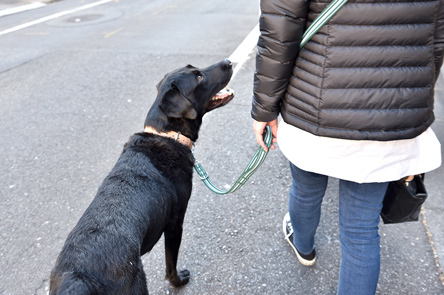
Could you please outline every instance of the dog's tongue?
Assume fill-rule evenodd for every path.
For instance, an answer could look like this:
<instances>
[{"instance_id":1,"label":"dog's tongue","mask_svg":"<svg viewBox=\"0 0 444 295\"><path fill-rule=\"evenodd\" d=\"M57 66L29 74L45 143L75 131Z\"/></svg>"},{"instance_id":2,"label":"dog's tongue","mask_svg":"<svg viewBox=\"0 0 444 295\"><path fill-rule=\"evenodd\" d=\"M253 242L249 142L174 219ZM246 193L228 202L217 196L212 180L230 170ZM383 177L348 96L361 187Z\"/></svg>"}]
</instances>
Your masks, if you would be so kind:
<instances>
[{"instance_id":1,"label":"dog's tongue","mask_svg":"<svg viewBox=\"0 0 444 295\"><path fill-rule=\"evenodd\" d=\"M215 96L215 98L220 99L221 99L233 94L233 90L228 88L229 87L225 87L225 88L219 91Z\"/></svg>"}]
</instances>

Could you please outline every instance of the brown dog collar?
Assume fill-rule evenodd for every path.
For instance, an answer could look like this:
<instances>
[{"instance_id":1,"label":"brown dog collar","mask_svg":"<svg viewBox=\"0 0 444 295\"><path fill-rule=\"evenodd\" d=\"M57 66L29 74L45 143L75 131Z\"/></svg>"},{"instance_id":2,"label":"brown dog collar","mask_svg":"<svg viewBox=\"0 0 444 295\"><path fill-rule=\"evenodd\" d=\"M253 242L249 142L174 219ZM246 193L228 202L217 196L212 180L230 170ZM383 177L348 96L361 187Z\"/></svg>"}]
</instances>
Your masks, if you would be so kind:
<instances>
[{"instance_id":1,"label":"brown dog collar","mask_svg":"<svg viewBox=\"0 0 444 295\"><path fill-rule=\"evenodd\" d=\"M153 128L149 126L145 126L144 132L154 134L173 139L178 142L190 148L191 150L193 147L193 141L179 132L172 131L168 132L159 132L157 131Z\"/></svg>"}]
</instances>

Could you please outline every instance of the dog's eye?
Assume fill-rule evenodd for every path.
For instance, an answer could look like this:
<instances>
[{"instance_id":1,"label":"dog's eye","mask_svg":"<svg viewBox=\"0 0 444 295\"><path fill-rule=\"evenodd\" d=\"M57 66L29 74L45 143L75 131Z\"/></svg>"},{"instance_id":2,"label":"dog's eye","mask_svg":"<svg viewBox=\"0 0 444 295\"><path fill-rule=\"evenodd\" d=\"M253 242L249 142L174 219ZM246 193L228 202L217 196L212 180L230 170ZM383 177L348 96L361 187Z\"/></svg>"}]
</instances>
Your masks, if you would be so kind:
<instances>
[{"instance_id":1,"label":"dog's eye","mask_svg":"<svg viewBox=\"0 0 444 295\"><path fill-rule=\"evenodd\" d=\"M202 81L203 77L202 75L197 75L197 81L200 82Z\"/></svg>"}]
</instances>

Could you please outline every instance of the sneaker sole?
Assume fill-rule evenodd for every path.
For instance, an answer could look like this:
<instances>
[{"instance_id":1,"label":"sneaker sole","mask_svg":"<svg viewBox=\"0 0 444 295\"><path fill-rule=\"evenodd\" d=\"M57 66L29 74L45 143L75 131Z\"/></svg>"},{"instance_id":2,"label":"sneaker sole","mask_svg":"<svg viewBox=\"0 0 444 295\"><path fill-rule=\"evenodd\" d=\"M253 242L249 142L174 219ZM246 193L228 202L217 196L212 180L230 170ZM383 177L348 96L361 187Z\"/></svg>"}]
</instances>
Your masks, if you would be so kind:
<instances>
[{"instance_id":1,"label":"sneaker sole","mask_svg":"<svg viewBox=\"0 0 444 295\"><path fill-rule=\"evenodd\" d=\"M305 266L312 266L314 265L316 261L316 257L312 260L307 260L300 256L300 255L295 247L292 242L287 235L286 230L286 223L284 218L283 227L283 232L286 240L291 247L294 251L300 263L304 265Z\"/></svg>"}]
</instances>

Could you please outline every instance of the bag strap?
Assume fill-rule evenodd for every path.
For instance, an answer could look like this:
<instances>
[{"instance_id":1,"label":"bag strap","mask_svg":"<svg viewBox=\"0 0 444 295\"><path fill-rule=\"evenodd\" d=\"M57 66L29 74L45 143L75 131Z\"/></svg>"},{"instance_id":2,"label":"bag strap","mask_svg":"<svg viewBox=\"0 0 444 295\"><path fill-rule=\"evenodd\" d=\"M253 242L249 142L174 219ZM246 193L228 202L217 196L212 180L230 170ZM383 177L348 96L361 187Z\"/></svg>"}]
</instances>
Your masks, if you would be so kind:
<instances>
[{"instance_id":1,"label":"bag strap","mask_svg":"<svg viewBox=\"0 0 444 295\"><path fill-rule=\"evenodd\" d=\"M304 33L300 44L300 48L302 48L330 19L349 1L347 0L333 0L322 12L313 22L309 27Z\"/></svg>"}]
</instances>

